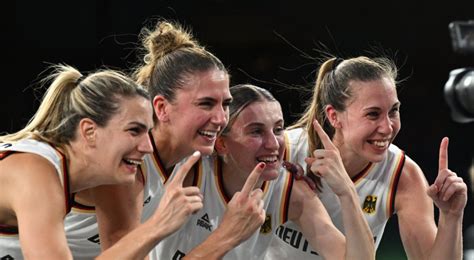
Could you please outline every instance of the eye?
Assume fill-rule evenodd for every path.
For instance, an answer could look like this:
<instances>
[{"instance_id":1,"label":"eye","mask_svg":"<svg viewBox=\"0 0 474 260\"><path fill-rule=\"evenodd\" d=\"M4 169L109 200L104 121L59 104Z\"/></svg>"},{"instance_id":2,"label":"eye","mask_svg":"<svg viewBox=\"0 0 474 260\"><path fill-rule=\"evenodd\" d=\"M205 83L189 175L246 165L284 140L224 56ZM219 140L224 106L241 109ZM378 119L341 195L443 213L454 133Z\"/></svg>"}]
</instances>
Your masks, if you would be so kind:
<instances>
[{"instance_id":1,"label":"eye","mask_svg":"<svg viewBox=\"0 0 474 260\"><path fill-rule=\"evenodd\" d=\"M369 112L365 115L370 119L377 119L379 117L380 113L377 111L372 111L370 112Z\"/></svg>"},{"instance_id":2,"label":"eye","mask_svg":"<svg viewBox=\"0 0 474 260\"><path fill-rule=\"evenodd\" d=\"M264 131L260 128L253 128L255 129L251 129L250 132L251 135L261 135L263 132Z\"/></svg>"},{"instance_id":3,"label":"eye","mask_svg":"<svg viewBox=\"0 0 474 260\"><path fill-rule=\"evenodd\" d=\"M129 131L127 132L129 132L133 135L135 136L139 134L139 129L137 128L131 128L127 130Z\"/></svg>"},{"instance_id":4,"label":"eye","mask_svg":"<svg viewBox=\"0 0 474 260\"><path fill-rule=\"evenodd\" d=\"M137 136L143 134L146 130L140 127L133 127L126 130L133 136Z\"/></svg>"},{"instance_id":5,"label":"eye","mask_svg":"<svg viewBox=\"0 0 474 260\"><path fill-rule=\"evenodd\" d=\"M390 112L390 116L393 117L395 117L399 115L399 107L394 107Z\"/></svg>"},{"instance_id":6,"label":"eye","mask_svg":"<svg viewBox=\"0 0 474 260\"><path fill-rule=\"evenodd\" d=\"M276 127L274 130L274 133L277 135L282 135L284 131L284 128L282 126L278 126L280 127Z\"/></svg>"},{"instance_id":7,"label":"eye","mask_svg":"<svg viewBox=\"0 0 474 260\"><path fill-rule=\"evenodd\" d=\"M201 107L208 108L212 108L214 104L213 102L208 101L204 101L197 104Z\"/></svg>"},{"instance_id":8,"label":"eye","mask_svg":"<svg viewBox=\"0 0 474 260\"><path fill-rule=\"evenodd\" d=\"M224 108L228 108L230 105L232 101L233 100L225 100L222 105Z\"/></svg>"}]
</instances>

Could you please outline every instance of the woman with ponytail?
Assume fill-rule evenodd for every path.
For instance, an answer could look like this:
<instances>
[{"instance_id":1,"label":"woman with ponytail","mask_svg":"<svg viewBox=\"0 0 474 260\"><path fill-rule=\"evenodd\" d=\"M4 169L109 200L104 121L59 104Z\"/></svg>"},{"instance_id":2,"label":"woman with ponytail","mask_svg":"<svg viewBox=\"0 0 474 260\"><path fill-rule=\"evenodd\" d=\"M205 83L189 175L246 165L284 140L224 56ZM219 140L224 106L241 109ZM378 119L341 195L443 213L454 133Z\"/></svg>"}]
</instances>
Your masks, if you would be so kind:
<instances>
[{"instance_id":1,"label":"woman with ponytail","mask_svg":"<svg viewBox=\"0 0 474 260\"><path fill-rule=\"evenodd\" d=\"M419 166L400 149L392 143L400 129L400 102L397 96L396 86L397 70L393 62L385 57L378 58L358 57L348 59L329 58L321 65L313 92L313 98L300 120L288 130L290 161L301 164L307 170L307 174L321 176L322 188L319 195L335 225L345 234L342 223L347 216L342 214L339 194L328 189L332 184L325 181L325 174L336 174L349 176L358 195L360 208L363 212L371 229L376 248L380 243L386 223L395 213L398 217L400 234L408 259L462 259L462 225L463 213L467 198L467 187L463 180L448 168L448 138L442 138L439 153L439 170L435 182L430 187ZM294 223L287 223L281 227L284 231L301 238L301 242L289 244L289 240L283 236L275 236L272 247L267 254L267 259L318 259L317 252L309 247L304 247L305 240ZM319 124L331 139L331 145L336 147L336 151L330 151L318 134ZM433 202L440 210L438 225L435 224Z\"/></svg>"},{"instance_id":2,"label":"woman with ponytail","mask_svg":"<svg viewBox=\"0 0 474 260\"><path fill-rule=\"evenodd\" d=\"M62 65L54 66L55 72L45 80L52 80L39 108L26 127L16 133L0 136L0 259L73 259L68 248L64 231L64 218L71 208L74 194L82 190L101 185L130 183L134 181L138 166L146 155L153 150L147 134L152 125L152 109L148 101L148 94L131 79L118 72L105 70L84 76L73 67Z\"/></svg>"},{"instance_id":3,"label":"woman with ponytail","mask_svg":"<svg viewBox=\"0 0 474 260\"><path fill-rule=\"evenodd\" d=\"M153 145L153 154L146 156L138 177L133 184L98 187L77 197L81 203L90 206L95 206L95 210L84 213L78 210L66 218L67 233L71 235L70 244L72 248L77 248L75 255L77 259L90 259L99 253L99 236L102 250L109 248L125 234L141 226L140 221L148 222L153 219L164 218L157 213L156 208L166 202L174 200L172 196L163 193L164 190L177 194L190 192L199 193L198 177L211 171L208 164L197 164L181 182L179 187L171 184L177 178L177 172L183 171L182 161L198 150L204 156L212 155L217 136L226 126L228 119L228 109L232 99L229 89L229 74L221 61L192 38L191 34L178 25L163 20L150 30L145 28L141 34L143 41L143 63L136 68L134 75L137 82L146 87L150 94L153 111L154 126L149 135ZM262 190L253 188L254 184L248 184L249 191L236 193L230 202L221 224L204 243L197 247L190 255L207 259L219 258L246 239L263 223L265 217L262 203ZM168 227L173 232L186 221L177 218L172 218L155 227ZM252 175L258 176L264 168L256 167ZM182 257L181 252L174 252L173 258ZM197 210L188 210L189 215Z\"/></svg>"}]
</instances>

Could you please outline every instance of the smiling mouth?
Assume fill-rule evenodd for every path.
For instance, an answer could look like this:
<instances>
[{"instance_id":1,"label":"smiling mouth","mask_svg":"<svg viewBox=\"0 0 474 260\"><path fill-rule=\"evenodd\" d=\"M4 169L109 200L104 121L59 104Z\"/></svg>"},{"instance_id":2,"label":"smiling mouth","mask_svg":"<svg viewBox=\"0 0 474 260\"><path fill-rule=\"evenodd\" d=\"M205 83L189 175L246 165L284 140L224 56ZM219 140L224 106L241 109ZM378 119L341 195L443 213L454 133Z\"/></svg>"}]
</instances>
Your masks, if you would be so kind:
<instances>
[{"instance_id":1,"label":"smiling mouth","mask_svg":"<svg viewBox=\"0 0 474 260\"><path fill-rule=\"evenodd\" d=\"M257 160L258 162L271 163L276 163L278 161L278 157L276 156L261 156L263 157L258 157Z\"/></svg>"},{"instance_id":2,"label":"smiling mouth","mask_svg":"<svg viewBox=\"0 0 474 260\"><path fill-rule=\"evenodd\" d=\"M390 139L384 139L382 140L375 140L367 141L371 144L377 147L378 148L384 148L388 147L388 146L390 143Z\"/></svg>"},{"instance_id":3,"label":"smiling mouth","mask_svg":"<svg viewBox=\"0 0 474 260\"><path fill-rule=\"evenodd\" d=\"M125 164L130 165L135 165L137 166L139 165L144 161L140 159L141 160L133 159L128 159L126 158L121 161L125 162Z\"/></svg>"},{"instance_id":4,"label":"smiling mouth","mask_svg":"<svg viewBox=\"0 0 474 260\"><path fill-rule=\"evenodd\" d=\"M217 137L217 133L219 132L215 131L211 131L202 130L198 131L199 134L208 138L215 139Z\"/></svg>"}]
</instances>

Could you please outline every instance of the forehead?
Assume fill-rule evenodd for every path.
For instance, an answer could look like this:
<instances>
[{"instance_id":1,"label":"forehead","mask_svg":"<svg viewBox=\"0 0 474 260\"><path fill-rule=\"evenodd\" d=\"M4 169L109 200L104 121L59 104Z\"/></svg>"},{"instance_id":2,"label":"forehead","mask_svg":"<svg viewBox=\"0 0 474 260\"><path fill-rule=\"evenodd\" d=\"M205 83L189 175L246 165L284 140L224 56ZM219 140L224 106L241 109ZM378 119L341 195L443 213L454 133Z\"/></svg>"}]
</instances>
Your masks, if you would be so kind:
<instances>
[{"instance_id":1,"label":"forehead","mask_svg":"<svg viewBox=\"0 0 474 260\"><path fill-rule=\"evenodd\" d=\"M111 121L123 121L123 123L137 122L143 124L148 127L150 127L153 125L152 114L152 108L151 104L149 100L143 97L139 96L132 97L122 97L118 98L119 108L116 114L111 117Z\"/></svg>"},{"instance_id":2,"label":"forehead","mask_svg":"<svg viewBox=\"0 0 474 260\"><path fill-rule=\"evenodd\" d=\"M235 121L234 125L238 124L240 126L245 126L254 123L270 124L272 125L278 122L283 120L283 115L281 107L279 102L273 101L257 101L259 102L254 102L243 109L237 117Z\"/></svg>"},{"instance_id":3,"label":"forehead","mask_svg":"<svg viewBox=\"0 0 474 260\"><path fill-rule=\"evenodd\" d=\"M216 69L212 69L207 71L201 72L196 72L192 73L187 76L183 87L180 91L185 92L192 93L198 95L207 95L211 94L220 95L225 95L226 97L230 97L229 84L229 77L227 73L223 71Z\"/></svg>"},{"instance_id":4,"label":"forehead","mask_svg":"<svg viewBox=\"0 0 474 260\"><path fill-rule=\"evenodd\" d=\"M399 102L396 89L395 83L390 78L385 77L378 80L368 81L353 81L349 82L352 93L352 97L348 103L348 107L354 106L363 108L368 107L391 107L395 104Z\"/></svg>"}]
</instances>

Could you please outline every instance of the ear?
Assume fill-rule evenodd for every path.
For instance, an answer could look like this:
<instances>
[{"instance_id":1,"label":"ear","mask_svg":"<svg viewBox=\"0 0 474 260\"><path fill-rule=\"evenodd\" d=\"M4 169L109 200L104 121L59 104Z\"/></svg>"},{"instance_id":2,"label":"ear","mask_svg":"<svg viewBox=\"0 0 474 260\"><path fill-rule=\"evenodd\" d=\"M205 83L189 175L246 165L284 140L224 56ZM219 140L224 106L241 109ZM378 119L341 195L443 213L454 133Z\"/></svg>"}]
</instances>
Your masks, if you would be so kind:
<instances>
[{"instance_id":1,"label":"ear","mask_svg":"<svg viewBox=\"0 0 474 260\"><path fill-rule=\"evenodd\" d=\"M217 152L220 156L223 156L227 154L228 152L225 142L224 137L220 136L218 136L215 144L215 148Z\"/></svg>"},{"instance_id":2,"label":"ear","mask_svg":"<svg viewBox=\"0 0 474 260\"><path fill-rule=\"evenodd\" d=\"M97 129L98 127L96 123L92 120L88 118L84 118L80 120L79 125L79 136L89 145L94 146L96 142L97 134Z\"/></svg>"},{"instance_id":3,"label":"ear","mask_svg":"<svg viewBox=\"0 0 474 260\"><path fill-rule=\"evenodd\" d=\"M153 107L155 114L160 122L164 122L169 120L169 108L170 104L169 103L164 96L160 95L158 95L153 98Z\"/></svg>"},{"instance_id":4,"label":"ear","mask_svg":"<svg viewBox=\"0 0 474 260\"><path fill-rule=\"evenodd\" d=\"M326 117L334 129L335 128L341 128L341 124L338 111L331 105L327 105L325 108Z\"/></svg>"}]
</instances>

